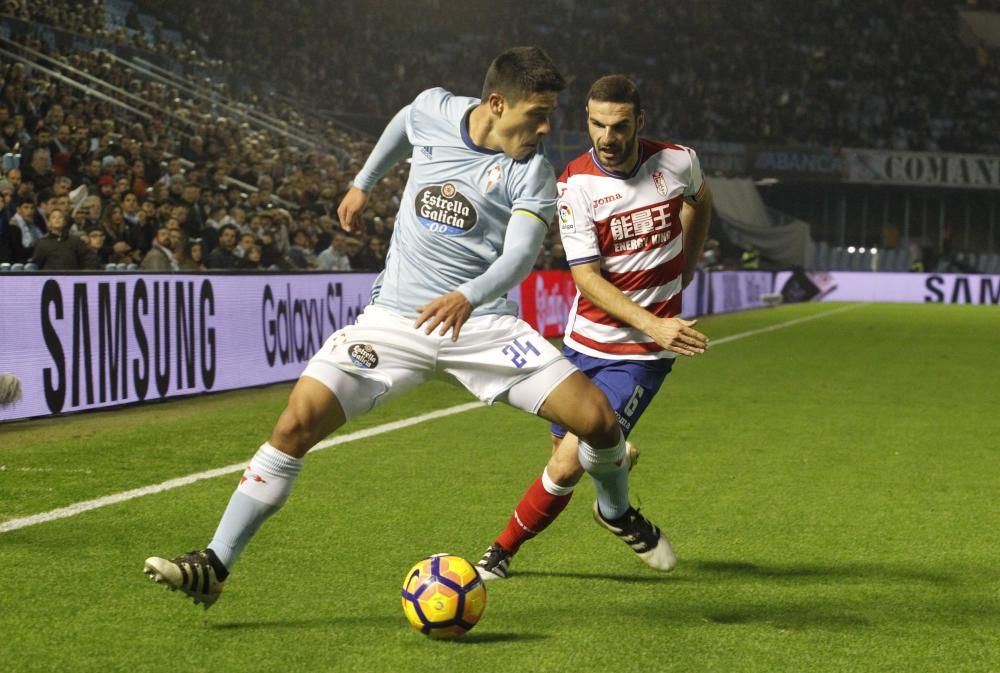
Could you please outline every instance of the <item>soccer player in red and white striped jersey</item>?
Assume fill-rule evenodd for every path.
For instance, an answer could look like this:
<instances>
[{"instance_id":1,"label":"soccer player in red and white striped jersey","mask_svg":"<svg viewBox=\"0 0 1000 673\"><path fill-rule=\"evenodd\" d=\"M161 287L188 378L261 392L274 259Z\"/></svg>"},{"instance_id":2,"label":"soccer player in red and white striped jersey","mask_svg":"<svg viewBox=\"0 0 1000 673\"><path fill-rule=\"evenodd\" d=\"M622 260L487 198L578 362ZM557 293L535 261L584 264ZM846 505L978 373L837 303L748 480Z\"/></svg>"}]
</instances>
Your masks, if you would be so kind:
<instances>
[{"instance_id":1,"label":"soccer player in red and white striped jersey","mask_svg":"<svg viewBox=\"0 0 1000 673\"><path fill-rule=\"evenodd\" d=\"M691 280L706 237L712 210L711 194L693 149L638 137L645 121L637 86L621 74L597 79L588 95L587 116L592 149L570 163L559 179L558 217L562 241L578 291L565 332L563 352L606 393L626 438L657 392L678 355L691 356L704 353L709 340L693 327L697 322L680 319L682 290ZM527 490L507 526L477 564L484 579L507 578L510 560L524 542L544 530L566 506L582 473L577 439L553 423L553 455L543 473ZM617 534L623 527L595 507L596 522ZM673 551L668 565L659 570L673 569ZM640 549L630 544L648 564Z\"/></svg>"}]
</instances>

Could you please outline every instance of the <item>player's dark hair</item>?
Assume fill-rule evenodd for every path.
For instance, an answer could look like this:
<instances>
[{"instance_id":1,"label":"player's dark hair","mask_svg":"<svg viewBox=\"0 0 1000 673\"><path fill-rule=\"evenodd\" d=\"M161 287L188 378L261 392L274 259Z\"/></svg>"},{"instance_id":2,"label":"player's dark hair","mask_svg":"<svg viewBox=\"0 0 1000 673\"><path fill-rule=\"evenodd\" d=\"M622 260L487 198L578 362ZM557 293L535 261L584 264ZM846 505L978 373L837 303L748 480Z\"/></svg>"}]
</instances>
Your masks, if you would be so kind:
<instances>
[{"instance_id":1,"label":"player's dark hair","mask_svg":"<svg viewBox=\"0 0 1000 673\"><path fill-rule=\"evenodd\" d=\"M599 78L592 85L588 93L587 100L593 100L602 102L623 103L629 103L633 104L636 116L642 111L640 96L637 85L625 76L620 74L614 74Z\"/></svg>"},{"instance_id":2,"label":"player's dark hair","mask_svg":"<svg viewBox=\"0 0 1000 673\"><path fill-rule=\"evenodd\" d=\"M536 47L515 47L505 51L495 58L486 73L481 100L486 100L491 93L499 93L513 103L533 94L543 92L560 92L565 88L566 82L554 63L543 49Z\"/></svg>"}]
</instances>

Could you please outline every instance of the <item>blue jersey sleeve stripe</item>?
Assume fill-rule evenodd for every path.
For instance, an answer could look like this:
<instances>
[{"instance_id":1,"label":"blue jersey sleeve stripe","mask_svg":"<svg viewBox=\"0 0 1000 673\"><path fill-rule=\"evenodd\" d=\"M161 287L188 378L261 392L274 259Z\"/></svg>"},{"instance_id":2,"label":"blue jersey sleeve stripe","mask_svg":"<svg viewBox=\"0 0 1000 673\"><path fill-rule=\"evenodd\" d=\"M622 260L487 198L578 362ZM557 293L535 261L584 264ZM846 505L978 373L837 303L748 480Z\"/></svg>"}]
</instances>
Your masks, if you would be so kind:
<instances>
[{"instance_id":1,"label":"blue jersey sleeve stripe","mask_svg":"<svg viewBox=\"0 0 1000 673\"><path fill-rule=\"evenodd\" d=\"M571 260L567 260L568 265L572 266L590 263L601 259L600 255L593 256Z\"/></svg>"},{"instance_id":2,"label":"blue jersey sleeve stripe","mask_svg":"<svg viewBox=\"0 0 1000 673\"><path fill-rule=\"evenodd\" d=\"M535 218L541 222L547 227L549 226L549 222L545 220L542 216L532 211L526 209L520 208L512 210L512 214L518 212L527 214Z\"/></svg>"}]
</instances>

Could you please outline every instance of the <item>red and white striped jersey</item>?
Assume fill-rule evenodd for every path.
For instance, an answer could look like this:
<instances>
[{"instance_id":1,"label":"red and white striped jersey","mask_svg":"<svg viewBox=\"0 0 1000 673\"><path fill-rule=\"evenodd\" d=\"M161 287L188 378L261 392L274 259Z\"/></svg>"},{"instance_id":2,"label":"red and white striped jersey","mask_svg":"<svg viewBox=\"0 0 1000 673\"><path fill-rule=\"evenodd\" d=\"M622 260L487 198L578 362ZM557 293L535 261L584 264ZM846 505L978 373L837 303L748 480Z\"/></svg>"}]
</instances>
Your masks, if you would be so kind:
<instances>
[{"instance_id":1,"label":"red and white striped jersey","mask_svg":"<svg viewBox=\"0 0 1000 673\"><path fill-rule=\"evenodd\" d=\"M558 214L563 245L570 266L600 261L601 275L637 304L661 318L680 314L683 266L683 239L680 213L683 200L698 201L704 183L697 155L690 148L640 139L640 161L628 176L610 173L602 167L592 150L572 161L559 179ZM663 349L642 332L611 316L578 293L570 313L564 339L566 345L584 354L605 359L650 359L675 357L674 353Z\"/></svg>"}]
</instances>

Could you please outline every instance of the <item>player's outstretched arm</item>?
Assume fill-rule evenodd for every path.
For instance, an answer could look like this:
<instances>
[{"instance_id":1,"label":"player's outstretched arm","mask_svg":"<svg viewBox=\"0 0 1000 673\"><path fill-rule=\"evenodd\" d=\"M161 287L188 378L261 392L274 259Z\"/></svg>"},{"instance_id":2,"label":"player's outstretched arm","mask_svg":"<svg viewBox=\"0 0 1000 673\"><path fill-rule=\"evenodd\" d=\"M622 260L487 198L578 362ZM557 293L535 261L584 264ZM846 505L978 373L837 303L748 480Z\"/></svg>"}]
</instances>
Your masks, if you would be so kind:
<instances>
[{"instance_id":1,"label":"player's outstretched arm","mask_svg":"<svg viewBox=\"0 0 1000 673\"><path fill-rule=\"evenodd\" d=\"M595 261L590 263L574 265L571 269L574 280L584 297L613 317L625 322L646 334L662 347L678 354L689 356L704 353L709 341L705 335L694 329L697 320L690 321L679 318L660 318L639 306L600 274L600 261Z\"/></svg>"},{"instance_id":2,"label":"player's outstretched arm","mask_svg":"<svg viewBox=\"0 0 1000 673\"><path fill-rule=\"evenodd\" d=\"M685 201L682 207L680 216L683 232L684 267L682 275L682 287L686 288L693 278L698 262L701 257L711 221L713 202L712 194L706 181L703 185L697 201Z\"/></svg>"},{"instance_id":3,"label":"player's outstretched arm","mask_svg":"<svg viewBox=\"0 0 1000 673\"><path fill-rule=\"evenodd\" d=\"M370 192L387 171L401 159L413 150L406 129L406 121L410 106L406 106L397 113L385 128L361 170L355 178L352 186L338 207L338 216L342 228L350 232L358 231L361 214L367 204Z\"/></svg>"}]
</instances>

